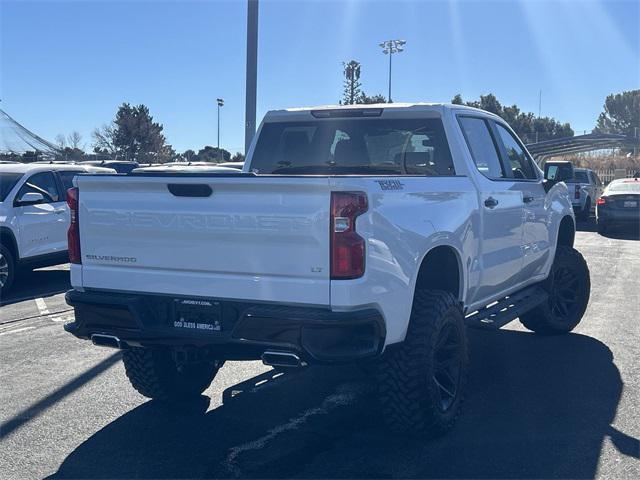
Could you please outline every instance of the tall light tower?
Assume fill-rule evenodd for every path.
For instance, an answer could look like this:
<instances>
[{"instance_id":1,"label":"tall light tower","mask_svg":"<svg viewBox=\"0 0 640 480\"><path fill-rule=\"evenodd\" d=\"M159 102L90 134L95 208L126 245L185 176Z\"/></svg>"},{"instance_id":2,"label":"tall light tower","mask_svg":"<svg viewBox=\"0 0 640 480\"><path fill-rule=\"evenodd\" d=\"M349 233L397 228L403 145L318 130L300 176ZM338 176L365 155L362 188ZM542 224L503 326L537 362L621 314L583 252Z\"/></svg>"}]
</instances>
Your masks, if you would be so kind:
<instances>
[{"instance_id":1,"label":"tall light tower","mask_svg":"<svg viewBox=\"0 0 640 480\"><path fill-rule=\"evenodd\" d=\"M217 103L217 142L218 156L220 156L220 108L224 106L224 101L221 97L216 99Z\"/></svg>"},{"instance_id":2,"label":"tall light tower","mask_svg":"<svg viewBox=\"0 0 640 480\"><path fill-rule=\"evenodd\" d=\"M391 94L392 63L392 58L393 54L402 52L404 50L405 40L387 40L379 44L382 49L384 54L389 54L389 78L388 103L392 103Z\"/></svg>"},{"instance_id":3,"label":"tall light tower","mask_svg":"<svg viewBox=\"0 0 640 480\"><path fill-rule=\"evenodd\" d=\"M258 43L258 17L259 7L258 0L247 0L247 43L246 66L246 93L245 116L245 155L247 155L256 129L256 106L257 84L257 65Z\"/></svg>"}]
</instances>

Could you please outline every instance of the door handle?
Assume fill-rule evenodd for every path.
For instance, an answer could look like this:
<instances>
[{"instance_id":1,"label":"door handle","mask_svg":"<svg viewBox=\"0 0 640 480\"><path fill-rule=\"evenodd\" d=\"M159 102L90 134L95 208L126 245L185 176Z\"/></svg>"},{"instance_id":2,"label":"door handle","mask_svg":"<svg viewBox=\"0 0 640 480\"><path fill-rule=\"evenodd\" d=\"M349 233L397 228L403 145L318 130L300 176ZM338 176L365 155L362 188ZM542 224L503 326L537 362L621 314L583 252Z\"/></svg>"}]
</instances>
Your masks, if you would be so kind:
<instances>
[{"instance_id":1,"label":"door handle","mask_svg":"<svg viewBox=\"0 0 640 480\"><path fill-rule=\"evenodd\" d=\"M484 202L484 205L489 208L491 209L496 207L498 204L499 203L498 200L492 197L488 197Z\"/></svg>"},{"instance_id":2,"label":"door handle","mask_svg":"<svg viewBox=\"0 0 640 480\"><path fill-rule=\"evenodd\" d=\"M58 209L54 210L54 213L57 214L62 214L66 212L66 210L64 209Z\"/></svg>"},{"instance_id":3,"label":"door handle","mask_svg":"<svg viewBox=\"0 0 640 480\"><path fill-rule=\"evenodd\" d=\"M526 203L530 203L534 201L535 199L534 197L530 196L526 196L524 197L523 198L523 202Z\"/></svg>"}]
</instances>

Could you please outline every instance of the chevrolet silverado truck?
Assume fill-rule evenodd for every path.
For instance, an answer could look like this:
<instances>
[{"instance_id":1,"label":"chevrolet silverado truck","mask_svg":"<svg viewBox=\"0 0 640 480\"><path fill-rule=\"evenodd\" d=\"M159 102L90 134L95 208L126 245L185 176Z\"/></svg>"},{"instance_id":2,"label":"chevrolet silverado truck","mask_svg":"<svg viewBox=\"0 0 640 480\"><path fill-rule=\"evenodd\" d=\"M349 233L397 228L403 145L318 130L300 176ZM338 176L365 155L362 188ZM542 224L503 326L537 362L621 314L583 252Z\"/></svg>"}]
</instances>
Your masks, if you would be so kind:
<instances>
[{"instance_id":1,"label":"chevrolet silverado truck","mask_svg":"<svg viewBox=\"0 0 640 480\"><path fill-rule=\"evenodd\" d=\"M72 216L69 238L72 289L65 298L75 309L75 321L64 326L69 333L98 345L122 349L125 371L133 387L147 397L169 402L197 396L207 388L225 360L261 360L269 366L288 368L317 364L364 363L378 385L381 408L391 426L407 431L438 433L450 429L460 412L468 373L467 327L496 329L517 318L529 329L541 334L569 333L581 320L590 295L589 271L583 258L573 247L575 221L566 181L573 177L572 165L550 165L544 175L509 126L498 117L484 111L456 105L430 103L308 108L271 111L263 120L241 172L141 170L126 176L79 175L68 195Z\"/></svg>"}]
</instances>

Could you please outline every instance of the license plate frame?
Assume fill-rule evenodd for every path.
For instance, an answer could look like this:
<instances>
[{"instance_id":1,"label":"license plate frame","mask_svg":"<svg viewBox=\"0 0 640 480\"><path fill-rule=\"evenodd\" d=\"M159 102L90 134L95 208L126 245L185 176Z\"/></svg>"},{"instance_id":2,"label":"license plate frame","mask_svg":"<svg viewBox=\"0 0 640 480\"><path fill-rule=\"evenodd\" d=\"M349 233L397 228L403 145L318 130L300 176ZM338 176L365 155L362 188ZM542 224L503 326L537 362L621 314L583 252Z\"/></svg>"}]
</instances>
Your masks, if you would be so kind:
<instances>
[{"instance_id":1,"label":"license plate frame","mask_svg":"<svg viewBox=\"0 0 640 480\"><path fill-rule=\"evenodd\" d=\"M176 330L202 333L207 334L219 334L223 331L222 312L222 306L220 302L215 300L203 299L176 298L173 302L173 316L171 325Z\"/></svg>"}]
</instances>

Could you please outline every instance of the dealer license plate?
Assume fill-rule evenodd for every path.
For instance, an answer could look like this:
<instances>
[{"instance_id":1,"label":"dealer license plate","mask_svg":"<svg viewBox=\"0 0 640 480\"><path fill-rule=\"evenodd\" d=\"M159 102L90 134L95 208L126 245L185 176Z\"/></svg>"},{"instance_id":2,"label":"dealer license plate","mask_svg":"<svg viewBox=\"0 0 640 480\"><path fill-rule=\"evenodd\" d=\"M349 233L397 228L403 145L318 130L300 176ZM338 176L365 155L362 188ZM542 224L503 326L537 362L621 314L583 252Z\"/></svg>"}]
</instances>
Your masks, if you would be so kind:
<instances>
[{"instance_id":1,"label":"dealer license plate","mask_svg":"<svg viewBox=\"0 0 640 480\"><path fill-rule=\"evenodd\" d=\"M174 299L175 312L173 322L173 327L177 329L197 332L210 333L222 332L222 311L220 302L211 300L201 299Z\"/></svg>"}]
</instances>

